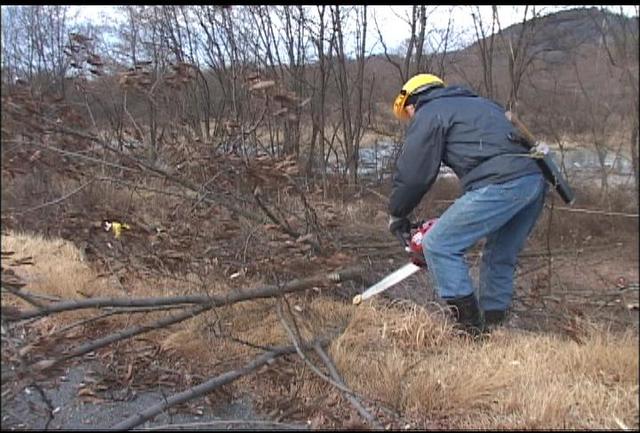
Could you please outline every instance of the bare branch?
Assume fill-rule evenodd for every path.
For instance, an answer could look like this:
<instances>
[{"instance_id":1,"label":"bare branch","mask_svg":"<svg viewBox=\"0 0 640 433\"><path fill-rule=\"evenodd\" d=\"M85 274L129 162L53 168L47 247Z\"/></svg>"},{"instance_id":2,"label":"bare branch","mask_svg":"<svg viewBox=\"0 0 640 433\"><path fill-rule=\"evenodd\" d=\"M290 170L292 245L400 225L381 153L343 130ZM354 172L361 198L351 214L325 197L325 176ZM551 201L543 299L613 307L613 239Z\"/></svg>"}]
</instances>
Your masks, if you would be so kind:
<instances>
[{"instance_id":1,"label":"bare branch","mask_svg":"<svg viewBox=\"0 0 640 433\"><path fill-rule=\"evenodd\" d=\"M380 430L385 429L367 410L355 395L354 393L345 392L345 396L365 420L376 429ZM336 369L335 365L326 351L318 344L314 344L313 348L323 361L327 367L333 380L337 383L346 387L346 385Z\"/></svg>"},{"instance_id":2,"label":"bare branch","mask_svg":"<svg viewBox=\"0 0 640 433\"><path fill-rule=\"evenodd\" d=\"M281 287L275 286L267 286L258 288L235 291L224 296L204 295L191 295L170 297L138 298L96 298L58 302L54 304L45 306L40 310L31 310L23 312L13 320L23 320L67 311L91 308L116 307L156 307L166 305L189 304L200 304L208 309L253 299L267 298L308 288L320 284L337 283L359 278L362 273L362 268L349 268L326 274L322 274L306 278L293 280Z\"/></svg>"},{"instance_id":3,"label":"bare branch","mask_svg":"<svg viewBox=\"0 0 640 433\"><path fill-rule=\"evenodd\" d=\"M57 199L50 201L34 207L20 211L10 210L11 212L15 212L16 215L20 215L26 213L41 209L45 207L60 203L75 194L79 192L91 184L96 180L92 179L87 182L83 184L79 187L66 194L62 196Z\"/></svg>"},{"instance_id":4,"label":"bare branch","mask_svg":"<svg viewBox=\"0 0 640 433\"><path fill-rule=\"evenodd\" d=\"M129 430L140 425L171 407L189 401L207 394L220 387L236 380L241 377L253 372L260 367L273 361L274 359L287 354L295 353L296 349L294 346L286 346L277 348L269 352L262 354L238 369L232 370L210 379L196 386L179 393L175 394L164 401L148 408L136 414L113 426L112 430L120 431ZM326 344L327 339L321 339L313 342L312 344Z\"/></svg>"}]
</instances>

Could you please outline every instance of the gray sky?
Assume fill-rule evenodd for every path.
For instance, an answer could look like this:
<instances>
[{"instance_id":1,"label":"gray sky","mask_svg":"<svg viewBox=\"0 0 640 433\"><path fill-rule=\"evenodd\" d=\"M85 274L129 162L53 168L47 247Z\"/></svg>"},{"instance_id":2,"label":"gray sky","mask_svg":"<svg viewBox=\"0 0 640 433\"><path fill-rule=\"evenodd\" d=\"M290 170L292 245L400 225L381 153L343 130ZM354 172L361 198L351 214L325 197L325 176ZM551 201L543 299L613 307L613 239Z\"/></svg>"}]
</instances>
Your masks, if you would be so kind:
<instances>
[{"instance_id":1,"label":"gray sky","mask_svg":"<svg viewBox=\"0 0 640 433\"><path fill-rule=\"evenodd\" d=\"M384 41L390 50L396 48L408 37L409 29L408 21L412 5L391 6L375 5L369 7L369 35L367 43L368 51L373 52L382 52L382 46L378 40L377 23L382 33ZM430 14L427 19L428 27L440 30L445 30L450 16L452 16L452 32L456 39L466 45L475 39L472 11L479 11L483 22L490 23L492 12L490 5L471 6L453 5L436 5L427 7ZM88 19L99 22L103 13L107 17L108 21L113 22L118 19L118 14L112 6L92 6L72 6L73 10L79 11L79 20ZM500 23L503 29L515 23L522 21L525 9L524 5L497 6ZM529 6L528 18L531 16L531 8L535 7L536 12L544 15L564 9L582 7L582 5L559 6L545 5ZM620 12L620 7L627 16L634 16L636 12L636 6L626 5L622 6L610 5L606 6L590 5L583 5L587 7L593 6L610 8L613 12Z\"/></svg>"},{"instance_id":2,"label":"gray sky","mask_svg":"<svg viewBox=\"0 0 640 433\"><path fill-rule=\"evenodd\" d=\"M465 44L473 41L475 37L472 11L479 11L483 23L490 24L492 16L492 5L471 6L454 5L450 6L444 5L438 5L427 19L427 23L437 29L445 30L450 16L453 16L452 25L454 33L459 35ZM377 6L370 7L380 26L386 44L390 47L398 46L408 35L409 27L406 22L410 15L412 6ZM499 22L503 29L523 20L525 9L524 5L497 6ZM618 14L621 6L577 5L566 6L536 5L529 7L527 14L528 20L532 15L532 10L534 6L537 14L546 15L563 9L594 6L607 8ZM635 6L622 6L623 12L627 15L632 16L636 14ZM430 10L435 7L431 5Z\"/></svg>"}]
</instances>

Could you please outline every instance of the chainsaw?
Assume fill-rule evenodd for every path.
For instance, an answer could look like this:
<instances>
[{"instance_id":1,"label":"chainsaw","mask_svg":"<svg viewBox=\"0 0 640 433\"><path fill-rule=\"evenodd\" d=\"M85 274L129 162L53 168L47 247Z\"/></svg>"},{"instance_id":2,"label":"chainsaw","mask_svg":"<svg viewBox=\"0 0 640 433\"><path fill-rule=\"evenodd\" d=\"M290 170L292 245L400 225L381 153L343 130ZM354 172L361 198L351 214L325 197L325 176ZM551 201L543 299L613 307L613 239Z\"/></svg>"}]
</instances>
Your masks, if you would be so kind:
<instances>
[{"instance_id":1,"label":"chainsaw","mask_svg":"<svg viewBox=\"0 0 640 433\"><path fill-rule=\"evenodd\" d=\"M358 305L364 300L384 291L396 284L405 279L419 270L427 268L423 253L422 242L425 235L433 226L437 222L437 218L424 221L412 226L412 232L410 240L406 246L404 240L405 249L410 255L410 262L404 265L367 289L363 293L356 295L353 299L353 304Z\"/></svg>"}]
</instances>

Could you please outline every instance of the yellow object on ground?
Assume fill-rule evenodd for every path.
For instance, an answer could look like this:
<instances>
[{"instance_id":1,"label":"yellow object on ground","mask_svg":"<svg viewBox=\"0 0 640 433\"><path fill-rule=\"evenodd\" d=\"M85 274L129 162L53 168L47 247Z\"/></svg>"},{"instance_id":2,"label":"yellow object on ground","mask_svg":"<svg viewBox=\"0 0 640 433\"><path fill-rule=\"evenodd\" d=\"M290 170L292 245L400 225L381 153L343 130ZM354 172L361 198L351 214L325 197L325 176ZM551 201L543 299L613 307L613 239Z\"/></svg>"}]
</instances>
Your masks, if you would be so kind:
<instances>
[{"instance_id":1,"label":"yellow object on ground","mask_svg":"<svg viewBox=\"0 0 640 433\"><path fill-rule=\"evenodd\" d=\"M119 239L121 235L123 229L129 230L130 226L125 223L115 222L117 221L112 221L112 229L114 233L115 239Z\"/></svg>"}]
</instances>

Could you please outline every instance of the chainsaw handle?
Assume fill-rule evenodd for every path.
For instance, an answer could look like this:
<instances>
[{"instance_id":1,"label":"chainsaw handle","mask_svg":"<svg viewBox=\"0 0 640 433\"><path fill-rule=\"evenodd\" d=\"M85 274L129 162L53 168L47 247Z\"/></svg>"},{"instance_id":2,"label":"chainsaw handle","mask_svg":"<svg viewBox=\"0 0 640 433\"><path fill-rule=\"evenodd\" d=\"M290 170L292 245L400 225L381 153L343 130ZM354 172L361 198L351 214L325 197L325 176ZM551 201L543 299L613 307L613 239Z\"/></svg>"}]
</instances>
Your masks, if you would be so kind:
<instances>
[{"instance_id":1,"label":"chainsaw handle","mask_svg":"<svg viewBox=\"0 0 640 433\"><path fill-rule=\"evenodd\" d=\"M396 237L400 242L403 248L405 249L409 247L409 243L411 234L409 233L406 234L410 237L409 238L405 238L403 235L405 234L400 231L396 231L395 233Z\"/></svg>"},{"instance_id":2,"label":"chainsaw handle","mask_svg":"<svg viewBox=\"0 0 640 433\"><path fill-rule=\"evenodd\" d=\"M399 231L395 232L395 236L400 242L405 251L409 252L409 247L411 238L413 235L415 230L419 230L422 225L424 224L425 220L419 220L421 221L414 222L409 225L411 231L408 233L403 233Z\"/></svg>"},{"instance_id":3,"label":"chainsaw handle","mask_svg":"<svg viewBox=\"0 0 640 433\"><path fill-rule=\"evenodd\" d=\"M426 221L424 220L420 220L416 222L410 224L410 228L413 230L416 230L420 228Z\"/></svg>"}]
</instances>

